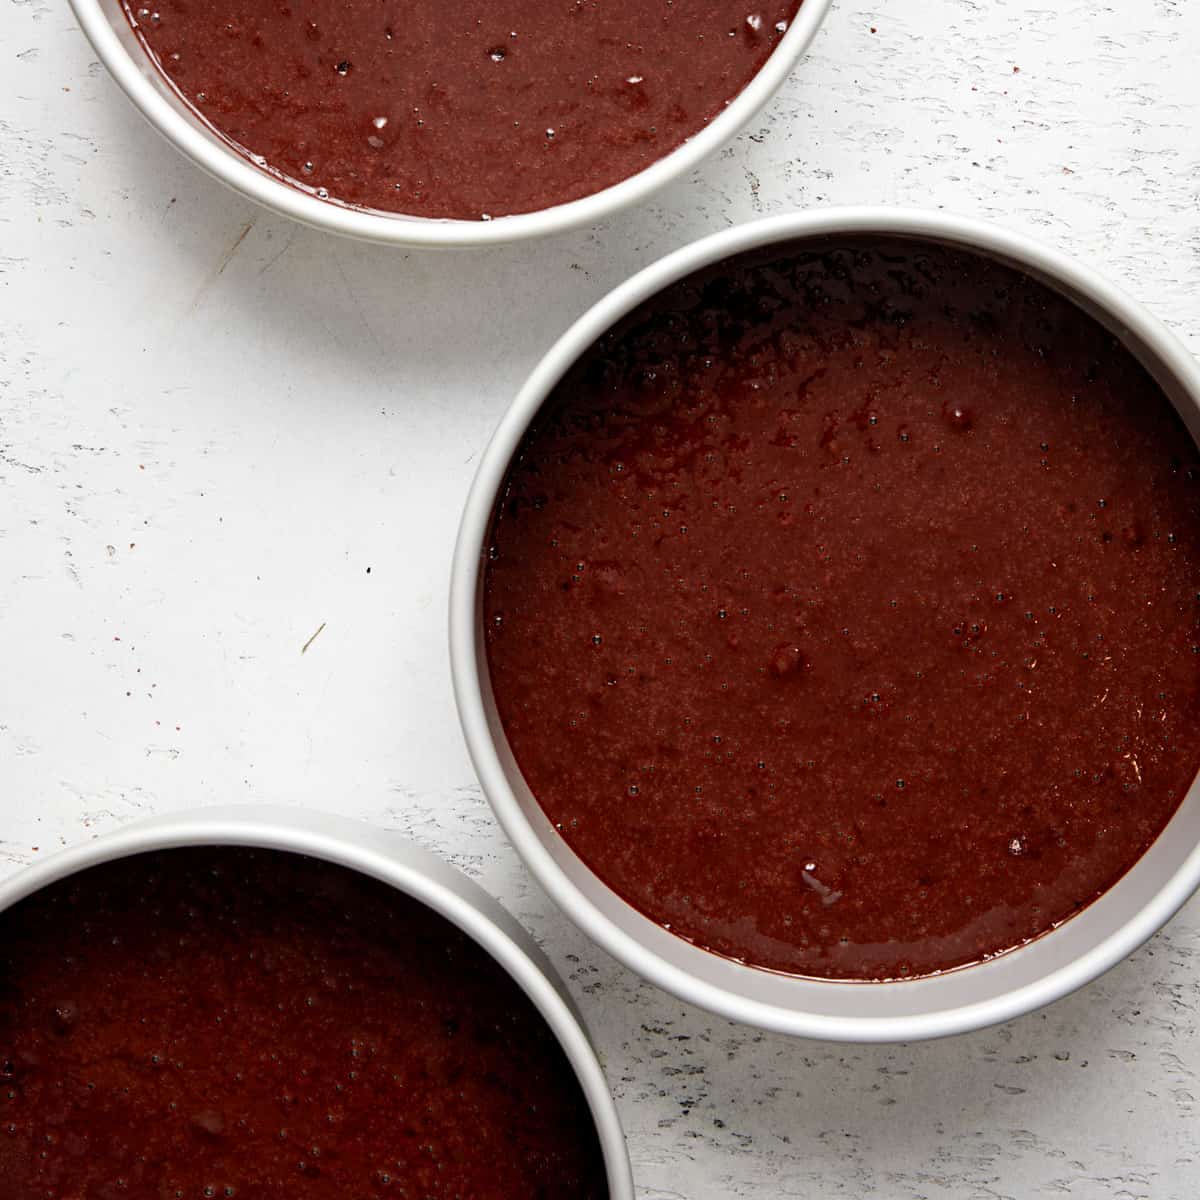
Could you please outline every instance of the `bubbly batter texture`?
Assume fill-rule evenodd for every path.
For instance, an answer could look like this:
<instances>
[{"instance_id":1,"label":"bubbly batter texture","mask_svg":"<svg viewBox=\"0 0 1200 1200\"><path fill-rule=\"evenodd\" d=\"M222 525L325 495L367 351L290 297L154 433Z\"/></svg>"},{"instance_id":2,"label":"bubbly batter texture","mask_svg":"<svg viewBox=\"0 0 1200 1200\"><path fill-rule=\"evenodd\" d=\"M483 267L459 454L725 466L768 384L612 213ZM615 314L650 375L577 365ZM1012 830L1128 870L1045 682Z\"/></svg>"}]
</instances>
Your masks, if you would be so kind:
<instances>
[{"instance_id":1,"label":"bubbly batter texture","mask_svg":"<svg viewBox=\"0 0 1200 1200\"><path fill-rule=\"evenodd\" d=\"M920 976L984 959L1024 943L1070 917L1118 881L1166 825L1200 767L1200 466L1195 445L1162 392L1116 339L1072 304L1022 274L968 254L913 241L862 240L810 243L724 264L669 289L592 347L556 391L516 456L494 517L483 602L490 677L507 738L535 796L572 848L617 894L675 933L723 956L798 975L865 980Z\"/></svg>"},{"instance_id":2,"label":"bubbly batter texture","mask_svg":"<svg viewBox=\"0 0 1200 1200\"><path fill-rule=\"evenodd\" d=\"M500 0L465 5L436 0L284 0L246 5L225 0L123 0L127 15L146 49L179 92L211 125L246 154L305 187L352 205L419 216L470 219L533 211L586 196L635 174L698 132L741 91L767 59L800 7L799 0L579 0Z\"/></svg>"},{"instance_id":3,"label":"bubbly batter texture","mask_svg":"<svg viewBox=\"0 0 1200 1200\"><path fill-rule=\"evenodd\" d=\"M0 1192L9 1200L365 1200L378 1197L578 1200L608 1196L602 1158L584 1097L557 1041L523 993L483 950L430 910L383 885L331 865L286 854L219 848L144 855L88 871L37 894L0 917Z\"/></svg>"}]
</instances>

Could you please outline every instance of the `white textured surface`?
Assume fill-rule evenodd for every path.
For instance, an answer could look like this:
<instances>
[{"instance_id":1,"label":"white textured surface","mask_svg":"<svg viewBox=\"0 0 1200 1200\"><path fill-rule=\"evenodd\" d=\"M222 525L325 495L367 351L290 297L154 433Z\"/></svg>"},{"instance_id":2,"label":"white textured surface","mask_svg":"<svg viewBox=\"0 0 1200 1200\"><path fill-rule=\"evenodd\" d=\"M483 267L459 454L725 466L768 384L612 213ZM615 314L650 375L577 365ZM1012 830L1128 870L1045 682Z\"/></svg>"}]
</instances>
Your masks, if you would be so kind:
<instances>
[{"instance_id":1,"label":"white textured surface","mask_svg":"<svg viewBox=\"0 0 1200 1200\"><path fill-rule=\"evenodd\" d=\"M1200 924L1197 901L1132 961L1051 1010L984 1034L902 1049L797 1044L717 1022L646 987L590 947L529 883L488 816L460 742L447 678L444 615L451 541L474 459L510 396L552 337L604 290L652 258L725 224L798 206L861 202L930 204L998 219L1069 249L1125 285L1200 348L1200 1L1148 0L1136 5L930 0L877 8L842 0L800 71L750 132L684 184L606 227L532 247L449 255L392 253L335 241L264 215L198 175L155 137L102 73L60 2L0 0L0 871L149 812L246 799L320 806L401 828L482 880L542 939L585 1008L618 1095L644 1197L1133 1198L1192 1200L1200 1190Z\"/></svg>"}]
</instances>

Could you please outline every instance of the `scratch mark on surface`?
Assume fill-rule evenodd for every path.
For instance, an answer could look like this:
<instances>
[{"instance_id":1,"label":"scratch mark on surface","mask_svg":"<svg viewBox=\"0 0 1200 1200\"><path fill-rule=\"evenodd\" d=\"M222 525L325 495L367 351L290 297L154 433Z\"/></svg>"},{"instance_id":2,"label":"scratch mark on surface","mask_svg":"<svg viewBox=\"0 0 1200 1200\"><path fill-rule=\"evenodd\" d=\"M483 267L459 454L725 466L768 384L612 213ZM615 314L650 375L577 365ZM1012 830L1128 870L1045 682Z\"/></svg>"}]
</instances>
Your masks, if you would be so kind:
<instances>
[{"instance_id":1,"label":"scratch mark on surface","mask_svg":"<svg viewBox=\"0 0 1200 1200\"><path fill-rule=\"evenodd\" d=\"M305 654L316 639L326 626L326 622L322 622L321 624L311 636L304 644L301 650L301 654Z\"/></svg>"},{"instance_id":2,"label":"scratch mark on surface","mask_svg":"<svg viewBox=\"0 0 1200 1200\"><path fill-rule=\"evenodd\" d=\"M267 273L288 251L291 247L294 241L298 231L293 230L286 239L284 244L280 249L265 262L258 272L258 276L260 277Z\"/></svg>"},{"instance_id":3,"label":"scratch mark on surface","mask_svg":"<svg viewBox=\"0 0 1200 1200\"><path fill-rule=\"evenodd\" d=\"M253 228L254 224L252 221L247 223L239 235L222 257L213 276L214 280L223 273L242 244Z\"/></svg>"},{"instance_id":4,"label":"scratch mark on surface","mask_svg":"<svg viewBox=\"0 0 1200 1200\"><path fill-rule=\"evenodd\" d=\"M194 311L198 308L209 290L216 282L224 272L254 227L254 222L250 221L244 227L219 260L213 272L206 278L197 291L189 308Z\"/></svg>"},{"instance_id":5,"label":"scratch mark on surface","mask_svg":"<svg viewBox=\"0 0 1200 1200\"><path fill-rule=\"evenodd\" d=\"M0 449L0 465L11 467L33 475L41 474L43 470L42 466L26 463L12 456L9 452L9 447L5 446Z\"/></svg>"},{"instance_id":6,"label":"scratch mark on surface","mask_svg":"<svg viewBox=\"0 0 1200 1200\"><path fill-rule=\"evenodd\" d=\"M384 349L375 333L347 276L340 258L336 258L335 263L340 277L361 324L370 339L375 351L380 355L384 355Z\"/></svg>"}]
</instances>

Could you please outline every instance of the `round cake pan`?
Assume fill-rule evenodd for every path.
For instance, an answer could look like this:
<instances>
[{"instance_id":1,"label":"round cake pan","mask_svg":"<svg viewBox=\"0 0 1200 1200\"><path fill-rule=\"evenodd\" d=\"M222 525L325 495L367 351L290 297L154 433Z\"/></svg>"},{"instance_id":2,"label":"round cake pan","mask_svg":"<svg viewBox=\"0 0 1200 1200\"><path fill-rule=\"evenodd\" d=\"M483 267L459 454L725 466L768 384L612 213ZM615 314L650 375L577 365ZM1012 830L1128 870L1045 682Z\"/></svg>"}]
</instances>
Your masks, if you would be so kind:
<instances>
[{"instance_id":1,"label":"round cake pan","mask_svg":"<svg viewBox=\"0 0 1200 1200\"><path fill-rule=\"evenodd\" d=\"M557 973L528 933L495 900L454 868L401 838L348 819L292 808L240 806L205 809L142 821L54 855L0 882L0 912L52 883L91 867L147 852L199 846L240 846L290 852L328 861L381 881L434 910L481 946L510 975L535 1006L560 1043L587 1099L603 1154L611 1200L633 1200L635 1194L628 1151L615 1105L583 1022Z\"/></svg>"},{"instance_id":2,"label":"round cake pan","mask_svg":"<svg viewBox=\"0 0 1200 1200\"><path fill-rule=\"evenodd\" d=\"M193 163L236 191L274 211L319 229L365 240L402 246L465 247L520 241L598 223L685 175L730 139L760 111L802 57L831 6L833 0L806 0L768 60L744 89L708 124L676 149L633 176L583 198L530 213L501 217L488 221L438 220L365 210L321 199L287 182L282 176L252 164L194 112L155 66L130 27L119 0L69 0L79 24L113 78L151 124Z\"/></svg>"},{"instance_id":3,"label":"round cake pan","mask_svg":"<svg viewBox=\"0 0 1200 1200\"><path fill-rule=\"evenodd\" d=\"M505 415L484 454L465 507L455 554L450 600L450 640L454 687L467 745L486 795L510 840L539 882L581 929L630 969L668 991L715 1013L765 1029L821 1039L871 1042L923 1039L967 1031L1016 1017L1064 996L1116 964L1162 926L1200 885L1200 785L1195 784L1161 835L1124 878L1086 909L1035 941L985 962L926 978L874 983L827 981L772 973L717 956L674 936L623 901L580 861L543 813L515 763L493 703L482 634L481 607L482 566L492 511L513 455L541 405L573 363L616 322L662 289L706 266L746 251L830 236L885 235L925 240L971 251L1023 271L1070 299L1112 331L1146 367L1176 407L1193 438L1200 440L1200 367L1159 320L1094 271L1031 239L984 223L935 212L848 207L774 218L725 231L688 246L640 272L593 307L548 351Z\"/></svg>"}]
</instances>

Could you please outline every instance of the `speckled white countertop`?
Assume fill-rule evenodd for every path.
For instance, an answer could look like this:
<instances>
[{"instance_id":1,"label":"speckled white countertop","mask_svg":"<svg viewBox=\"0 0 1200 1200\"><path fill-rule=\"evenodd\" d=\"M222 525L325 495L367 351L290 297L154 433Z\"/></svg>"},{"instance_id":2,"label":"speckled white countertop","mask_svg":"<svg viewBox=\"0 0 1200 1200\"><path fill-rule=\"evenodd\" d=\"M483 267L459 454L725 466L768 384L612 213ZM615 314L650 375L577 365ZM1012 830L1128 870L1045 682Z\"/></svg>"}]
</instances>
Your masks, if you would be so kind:
<instances>
[{"instance_id":1,"label":"speckled white countertop","mask_svg":"<svg viewBox=\"0 0 1200 1200\"><path fill-rule=\"evenodd\" d=\"M994 218L1065 247L1127 286L1200 351L1200 0L1146 0L1142 3L923 0L879 6L840 0L809 57L768 111L724 153L652 203L592 231L485 253L398 253L335 240L268 216L202 177L154 134L116 91L58 0L0 0L0 871L151 812L236 801L270 801L338 810L405 831L479 879L540 937L585 1010L618 1097L643 1197L946 1198L1112 1197L1195 1200L1200 1184L1200 901L1132 959L1080 994L1007 1027L940 1043L886 1049L806 1044L753 1033L684 1006L638 981L588 944L531 883L500 835L472 777L452 707L444 629L448 567L459 510L480 449L523 376L568 321L635 268L699 235L762 214L855 201L930 205Z\"/></svg>"}]
</instances>

